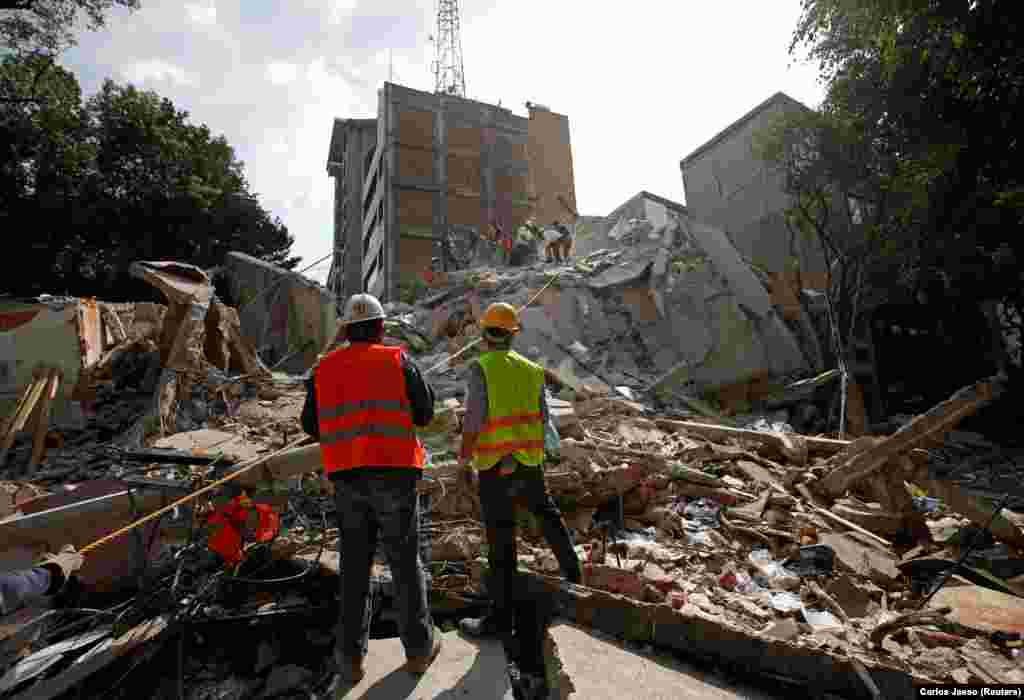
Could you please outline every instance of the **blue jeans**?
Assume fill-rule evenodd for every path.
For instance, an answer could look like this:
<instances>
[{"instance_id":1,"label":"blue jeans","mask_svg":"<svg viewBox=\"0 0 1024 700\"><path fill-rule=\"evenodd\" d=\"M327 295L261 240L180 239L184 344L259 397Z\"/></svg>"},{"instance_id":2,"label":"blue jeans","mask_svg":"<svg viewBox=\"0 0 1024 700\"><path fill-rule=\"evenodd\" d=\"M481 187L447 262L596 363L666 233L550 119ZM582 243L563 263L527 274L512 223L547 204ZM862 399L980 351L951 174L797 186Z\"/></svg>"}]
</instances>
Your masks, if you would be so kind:
<instances>
[{"instance_id":1,"label":"blue jeans","mask_svg":"<svg viewBox=\"0 0 1024 700\"><path fill-rule=\"evenodd\" d=\"M433 644L433 626L420 554L419 519L419 500L416 490L417 479L406 474L362 476L354 473L349 478L334 481L339 534L340 570L340 605L336 648L341 658L354 659L367 654L371 619L370 578L374 553L379 540L390 568L398 611L399 634L408 657L429 655Z\"/></svg>"}]
</instances>

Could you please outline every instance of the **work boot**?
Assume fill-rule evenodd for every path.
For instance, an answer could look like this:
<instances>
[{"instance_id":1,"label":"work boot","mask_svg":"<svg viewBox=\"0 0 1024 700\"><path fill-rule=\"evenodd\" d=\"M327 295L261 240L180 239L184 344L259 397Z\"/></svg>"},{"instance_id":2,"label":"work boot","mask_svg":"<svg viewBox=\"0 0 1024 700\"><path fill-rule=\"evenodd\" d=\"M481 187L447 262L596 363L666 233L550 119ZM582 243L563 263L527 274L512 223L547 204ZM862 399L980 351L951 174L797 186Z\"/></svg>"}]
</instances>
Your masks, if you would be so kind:
<instances>
[{"instance_id":1,"label":"work boot","mask_svg":"<svg viewBox=\"0 0 1024 700\"><path fill-rule=\"evenodd\" d=\"M550 691L544 674L519 671L516 667L509 668L509 674L515 700L544 700L549 697Z\"/></svg>"},{"instance_id":2,"label":"work boot","mask_svg":"<svg viewBox=\"0 0 1024 700\"><path fill-rule=\"evenodd\" d=\"M436 627L434 627L433 634L433 644L431 652L427 655L423 656L415 656L407 658L406 671L413 674L424 674L429 667L437 657L442 647L442 632Z\"/></svg>"},{"instance_id":3,"label":"work boot","mask_svg":"<svg viewBox=\"0 0 1024 700\"><path fill-rule=\"evenodd\" d=\"M497 623L497 619L491 614L481 618L467 618L460 620L459 625L461 631L468 636L479 639L497 639L500 635L500 631Z\"/></svg>"}]
</instances>

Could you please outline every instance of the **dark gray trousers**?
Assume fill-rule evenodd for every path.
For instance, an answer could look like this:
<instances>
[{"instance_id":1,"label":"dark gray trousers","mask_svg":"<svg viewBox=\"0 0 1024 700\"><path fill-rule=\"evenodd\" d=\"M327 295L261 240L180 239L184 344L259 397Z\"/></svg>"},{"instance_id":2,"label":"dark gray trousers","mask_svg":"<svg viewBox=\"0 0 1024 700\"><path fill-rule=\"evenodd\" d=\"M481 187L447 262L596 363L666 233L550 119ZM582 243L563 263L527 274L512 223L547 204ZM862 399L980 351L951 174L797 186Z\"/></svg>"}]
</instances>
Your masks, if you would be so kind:
<instances>
[{"instance_id":1,"label":"dark gray trousers","mask_svg":"<svg viewBox=\"0 0 1024 700\"><path fill-rule=\"evenodd\" d=\"M404 474L391 476L353 474L346 479L334 481L339 534L340 568L340 606L336 650L343 659L354 659L367 654L372 609L369 590L373 556L379 540L390 568L398 611L399 634L408 657L428 655L433 645L433 626L420 554L419 523L419 499L416 492L417 479Z\"/></svg>"},{"instance_id":2,"label":"dark gray trousers","mask_svg":"<svg viewBox=\"0 0 1024 700\"><path fill-rule=\"evenodd\" d=\"M560 564L563 576L570 582L579 583L581 579L580 563L571 537L560 512L547 490L542 467L528 467L508 458L493 468L479 472L480 499L487 537L490 574L488 586L499 628L507 647L512 630L517 601L522 597L518 590L515 504L517 500L522 500L531 513L539 520L544 536ZM511 475L502 476L497 472L502 464L516 465L516 470Z\"/></svg>"}]
</instances>

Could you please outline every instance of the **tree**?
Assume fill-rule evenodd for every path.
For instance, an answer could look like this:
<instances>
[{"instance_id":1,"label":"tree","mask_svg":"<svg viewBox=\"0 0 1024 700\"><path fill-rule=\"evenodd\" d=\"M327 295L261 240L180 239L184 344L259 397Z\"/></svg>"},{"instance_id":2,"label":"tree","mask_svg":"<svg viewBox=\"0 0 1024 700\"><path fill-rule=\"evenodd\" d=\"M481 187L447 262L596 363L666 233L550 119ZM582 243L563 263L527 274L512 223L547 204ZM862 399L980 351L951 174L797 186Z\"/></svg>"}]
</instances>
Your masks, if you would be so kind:
<instances>
[{"instance_id":1,"label":"tree","mask_svg":"<svg viewBox=\"0 0 1024 700\"><path fill-rule=\"evenodd\" d=\"M260 207L244 178L243 167L224 137L213 136L208 127L189 124L188 114L154 93L106 81L98 93L82 104L76 79L57 67L35 85L44 101L0 103L0 143L11 156L0 165L0 219L5 217L11 230L26 231L11 242L13 255L5 258L13 268L33 270L31 275L8 275L4 279L20 281L8 289L24 295L54 291L116 299L146 298L150 287L130 278L128 269L133 260L177 259L207 268L222 264L225 252L235 249L290 268L300 260L288 254L294 242L285 226ZM0 64L0 78L23 93L30 89L40 57L8 58Z\"/></svg>"},{"instance_id":2,"label":"tree","mask_svg":"<svg viewBox=\"0 0 1024 700\"><path fill-rule=\"evenodd\" d=\"M947 279L949 297L969 306L985 299L998 299L1006 311L1005 320L1024 318L1024 285L1014 263L1024 255L1024 239L1019 235L1024 214L1024 186L1021 181L1022 146L1016 116L1024 82L1024 52L1019 47L1021 22L1014 3L1003 0L805 0L790 51L805 48L818 63L828 89L824 110L861 125L864 137L900 165L904 182L912 184L909 205L889 214L882 223L883 236L901 229L908 243L906 267L913 270L912 284L919 288L938 273Z\"/></svg>"},{"instance_id":3,"label":"tree","mask_svg":"<svg viewBox=\"0 0 1024 700\"><path fill-rule=\"evenodd\" d=\"M123 7L133 11L139 8L139 0L0 0L0 45L18 56L32 55L53 57L75 44L75 25L78 18L84 15L87 28L94 31L102 28L105 24L106 13L116 6Z\"/></svg>"}]
</instances>

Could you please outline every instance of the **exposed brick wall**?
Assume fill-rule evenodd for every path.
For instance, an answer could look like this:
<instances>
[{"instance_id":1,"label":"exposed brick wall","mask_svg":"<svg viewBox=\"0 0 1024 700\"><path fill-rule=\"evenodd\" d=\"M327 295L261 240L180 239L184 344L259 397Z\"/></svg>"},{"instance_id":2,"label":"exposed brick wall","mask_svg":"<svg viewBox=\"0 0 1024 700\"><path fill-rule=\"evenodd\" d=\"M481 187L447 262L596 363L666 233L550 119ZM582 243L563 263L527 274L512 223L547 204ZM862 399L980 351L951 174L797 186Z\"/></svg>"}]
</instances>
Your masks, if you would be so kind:
<instances>
[{"instance_id":1,"label":"exposed brick wall","mask_svg":"<svg viewBox=\"0 0 1024 700\"><path fill-rule=\"evenodd\" d=\"M571 222L573 217L560 202L557 195L562 196L572 208L576 208L573 168L568 120L566 116L543 110L532 110L529 121L528 149L530 164L530 175L531 191L538 195L534 207L534 215L538 222L546 225L555 220Z\"/></svg>"},{"instance_id":2,"label":"exposed brick wall","mask_svg":"<svg viewBox=\"0 0 1024 700\"><path fill-rule=\"evenodd\" d=\"M399 238L398 273L399 279L403 281L412 279L416 277L421 277L423 273L429 270L433 253L433 240L403 236Z\"/></svg>"},{"instance_id":3,"label":"exposed brick wall","mask_svg":"<svg viewBox=\"0 0 1024 700\"><path fill-rule=\"evenodd\" d=\"M431 225L433 221L433 193L415 190L406 190L398 192L398 220L399 226L410 225Z\"/></svg>"}]
</instances>

